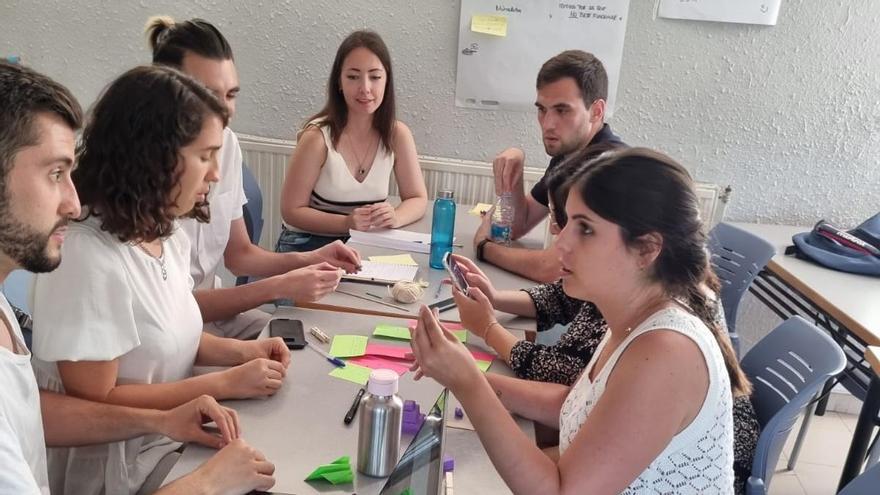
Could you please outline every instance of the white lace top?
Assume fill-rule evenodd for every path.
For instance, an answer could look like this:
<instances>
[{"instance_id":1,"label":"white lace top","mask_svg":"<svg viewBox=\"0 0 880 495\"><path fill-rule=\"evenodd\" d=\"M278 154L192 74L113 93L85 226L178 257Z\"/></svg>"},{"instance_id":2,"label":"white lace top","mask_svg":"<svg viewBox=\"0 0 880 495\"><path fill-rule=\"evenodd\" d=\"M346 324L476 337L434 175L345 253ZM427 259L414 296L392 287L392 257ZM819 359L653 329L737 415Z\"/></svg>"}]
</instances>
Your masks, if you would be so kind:
<instances>
[{"instance_id":1,"label":"white lace top","mask_svg":"<svg viewBox=\"0 0 880 495\"><path fill-rule=\"evenodd\" d=\"M590 382L589 375L609 336L604 338L580 377L573 386L562 407L560 418L560 454L567 449L603 393L609 377L621 355L632 341L648 331L659 329L671 329L689 337L698 345L705 359L709 375L709 388L701 409L691 424L674 437L664 450L622 493L629 494L733 494L733 440L732 397L729 379L721 352L710 330L695 316L680 308L666 308L655 313L634 329L613 353L595 378L595 382Z\"/></svg>"}]
</instances>

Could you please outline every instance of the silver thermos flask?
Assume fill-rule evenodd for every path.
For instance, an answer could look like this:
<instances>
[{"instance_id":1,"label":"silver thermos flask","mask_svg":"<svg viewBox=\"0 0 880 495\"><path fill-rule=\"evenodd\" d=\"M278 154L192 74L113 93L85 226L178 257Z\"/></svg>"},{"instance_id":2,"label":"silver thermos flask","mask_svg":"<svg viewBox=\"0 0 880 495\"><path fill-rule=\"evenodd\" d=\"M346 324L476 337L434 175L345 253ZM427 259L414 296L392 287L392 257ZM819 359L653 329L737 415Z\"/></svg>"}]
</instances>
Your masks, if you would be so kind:
<instances>
[{"instance_id":1,"label":"silver thermos flask","mask_svg":"<svg viewBox=\"0 0 880 495\"><path fill-rule=\"evenodd\" d=\"M402 400L397 396L398 386L398 376L393 370L377 369L371 372L367 387L367 394L363 397L360 408L357 467L359 472L374 477L385 477L391 474L398 461L402 420Z\"/></svg>"}]
</instances>

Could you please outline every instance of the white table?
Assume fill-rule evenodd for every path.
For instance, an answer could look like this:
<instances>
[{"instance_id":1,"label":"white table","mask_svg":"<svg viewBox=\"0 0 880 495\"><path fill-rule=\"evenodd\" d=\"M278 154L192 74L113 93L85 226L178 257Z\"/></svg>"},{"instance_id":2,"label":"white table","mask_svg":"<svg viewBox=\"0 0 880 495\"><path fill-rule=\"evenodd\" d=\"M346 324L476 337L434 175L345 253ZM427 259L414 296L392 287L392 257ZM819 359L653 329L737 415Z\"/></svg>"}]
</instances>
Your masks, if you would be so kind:
<instances>
[{"instance_id":1,"label":"white table","mask_svg":"<svg viewBox=\"0 0 880 495\"><path fill-rule=\"evenodd\" d=\"M300 307L381 315L406 316L415 317L421 304L429 304L451 298L451 286L439 284L448 277L446 270L434 269L429 266L428 254L408 252L419 265L419 271L416 278L422 278L430 284L422 300L411 304L397 303L388 295L385 286L356 282L342 281L338 289L368 297L367 293L386 296L384 301L406 308L406 312L340 293L332 293L315 303L300 303ZM480 217L467 213L473 207L469 205L457 205L456 216L456 244L463 246L454 248L453 252L475 260L472 238L481 223ZM535 286L535 282L506 271L487 263L477 263L497 288L503 290L514 290ZM534 320L515 316L499 312L496 316L505 327L531 331L535 330ZM529 234L525 236L515 244L531 248L542 248L546 223L542 222ZM369 246L350 242L349 245L358 250L364 259L376 255L403 254L407 252ZM429 202L426 215L420 220L402 229L429 234L431 229L433 202ZM457 308L453 308L441 313L441 320L456 322L460 321Z\"/></svg>"},{"instance_id":2,"label":"white table","mask_svg":"<svg viewBox=\"0 0 880 495\"><path fill-rule=\"evenodd\" d=\"M384 478L370 478L356 472L358 415L348 427L342 421L360 385L327 376L333 367L315 352L305 349L295 352L283 388L274 396L265 400L224 401L239 413L244 437L250 444L264 453L276 466L274 491L284 493L357 493L361 495L378 493L386 482ZM444 453L455 458L454 484L457 493L510 493L495 470L474 431L448 428ZM316 325L329 335L340 334L370 335L376 324L381 322L406 324L388 317L311 310L299 308L279 308L275 316L301 319L306 329ZM328 483L302 481L319 465L328 463L343 455L350 456L355 476L353 484L333 486ZM443 388L433 380L427 378L415 383L410 372L401 377L399 394L402 399L417 400L424 414L434 403ZM190 472L213 455L211 449L190 444L164 481L168 483ZM502 361L496 359L489 371L512 375L510 371ZM533 422L518 418L518 423L526 434L534 438ZM476 338L469 338L468 345L478 350L487 350L481 344ZM401 455L412 437L405 435L401 443Z\"/></svg>"}]
</instances>

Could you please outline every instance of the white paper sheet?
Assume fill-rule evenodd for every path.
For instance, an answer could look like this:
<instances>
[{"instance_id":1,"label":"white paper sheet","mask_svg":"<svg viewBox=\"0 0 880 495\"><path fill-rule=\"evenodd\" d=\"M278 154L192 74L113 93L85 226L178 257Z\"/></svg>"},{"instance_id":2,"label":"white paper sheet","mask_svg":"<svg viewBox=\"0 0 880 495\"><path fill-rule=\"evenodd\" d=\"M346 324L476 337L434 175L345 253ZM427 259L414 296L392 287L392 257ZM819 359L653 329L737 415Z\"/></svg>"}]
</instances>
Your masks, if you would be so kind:
<instances>
[{"instance_id":1,"label":"white paper sheet","mask_svg":"<svg viewBox=\"0 0 880 495\"><path fill-rule=\"evenodd\" d=\"M659 0L658 16L668 18L751 24L772 25L776 24L782 0Z\"/></svg>"},{"instance_id":2,"label":"white paper sheet","mask_svg":"<svg viewBox=\"0 0 880 495\"><path fill-rule=\"evenodd\" d=\"M347 274L343 276L344 279L353 280L358 280L392 284L401 280L410 282L414 281L419 268L418 266L398 264L392 264L362 260L362 267L360 271L354 274Z\"/></svg>"}]
</instances>

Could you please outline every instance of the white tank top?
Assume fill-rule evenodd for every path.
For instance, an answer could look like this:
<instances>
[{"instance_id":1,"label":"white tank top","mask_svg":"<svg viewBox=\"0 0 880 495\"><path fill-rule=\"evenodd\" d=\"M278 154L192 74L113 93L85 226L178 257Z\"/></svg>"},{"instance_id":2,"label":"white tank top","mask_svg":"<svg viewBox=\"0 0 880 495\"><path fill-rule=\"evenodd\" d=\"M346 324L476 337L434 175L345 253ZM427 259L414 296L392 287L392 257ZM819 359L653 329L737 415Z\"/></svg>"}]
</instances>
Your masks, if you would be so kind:
<instances>
[{"instance_id":1,"label":"white tank top","mask_svg":"<svg viewBox=\"0 0 880 495\"><path fill-rule=\"evenodd\" d=\"M327 150L326 160L322 165L320 173L310 197L309 206L323 212L347 215L356 208L365 205L385 201L389 193L391 175L395 161L394 152L385 147L381 138L372 164L363 182L359 182L351 173L342 155L333 147L328 126L319 126L323 136ZM303 232L304 230L291 225L285 225L291 230ZM313 123L308 126L317 125Z\"/></svg>"},{"instance_id":2,"label":"white tank top","mask_svg":"<svg viewBox=\"0 0 880 495\"><path fill-rule=\"evenodd\" d=\"M674 437L664 450L622 493L629 494L658 493L695 494L733 494L733 428L731 387L723 356L711 331L695 316L680 308L673 307L657 311L630 333L610 357L593 382L590 382L589 375L608 340L608 335L602 340L589 363L563 403L560 416L560 454L566 450L604 392L608 379L621 355L632 341L646 332L658 329L669 329L687 336L697 344L705 360L709 374L709 386L706 397L698 414L688 426Z\"/></svg>"}]
</instances>

